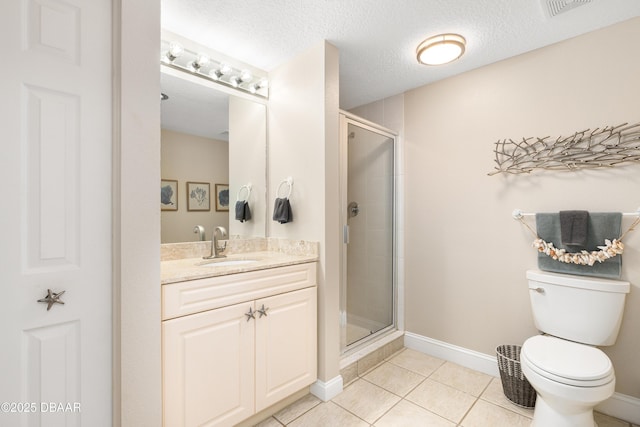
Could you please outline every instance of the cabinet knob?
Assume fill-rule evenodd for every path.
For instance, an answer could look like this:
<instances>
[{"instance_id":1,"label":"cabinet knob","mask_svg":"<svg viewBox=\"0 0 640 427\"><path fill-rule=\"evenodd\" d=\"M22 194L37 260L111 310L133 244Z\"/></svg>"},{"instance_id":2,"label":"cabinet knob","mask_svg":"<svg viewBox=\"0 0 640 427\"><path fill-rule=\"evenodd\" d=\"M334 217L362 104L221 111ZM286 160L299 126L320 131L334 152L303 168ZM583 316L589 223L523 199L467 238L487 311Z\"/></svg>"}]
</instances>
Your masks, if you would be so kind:
<instances>
[{"instance_id":1,"label":"cabinet knob","mask_svg":"<svg viewBox=\"0 0 640 427\"><path fill-rule=\"evenodd\" d=\"M264 303L261 308L256 311L261 315L259 317L267 316L267 312L269 309L267 306L265 309Z\"/></svg>"},{"instance_id":2,"label":"cabinet knob","mask_svg":"<svg viewBox=\"0 0 640 427\"><path fill-rule=\"evenodd\" d=\"M251 320L251 319L255 319L255 315L256 311L253 311L251 306L249 310L246 314L245 312L245 316L247 316L247 322Z\"/></svg>"}]
</instances>

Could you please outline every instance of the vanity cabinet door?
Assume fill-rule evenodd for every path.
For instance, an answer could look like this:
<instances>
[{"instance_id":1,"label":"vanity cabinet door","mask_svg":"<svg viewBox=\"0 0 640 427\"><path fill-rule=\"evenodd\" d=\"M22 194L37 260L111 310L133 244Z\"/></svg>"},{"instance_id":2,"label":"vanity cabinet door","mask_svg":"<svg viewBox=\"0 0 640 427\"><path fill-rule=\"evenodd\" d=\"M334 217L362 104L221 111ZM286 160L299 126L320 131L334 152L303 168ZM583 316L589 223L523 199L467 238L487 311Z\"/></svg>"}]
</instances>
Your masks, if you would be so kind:
<instances>
[{"instance_id":1,"label":"vanity cabinet door","mask_svg":"<svg viewBox=\"0 0 640 427\"><path fill-rule=\"evenodd\" d=\"M256 335L256 413L317 380L317 287L311 287L257 300L254 305L257 312L255 324Z\"/></svg>"},{"instance_id":2,"label":"vanity cabinet door","mask_svg":"<svg viewBox=\"0 0 640 427\"><path fill-rule=\"evenodd\" d=\"M168 427L211 426L230 426L254 414L254 335L255 320L247 321L246 312L256 309L252 301L166 321L162 323L163 344L163 364L164 426Z\"/></svg>"}]
</instances>

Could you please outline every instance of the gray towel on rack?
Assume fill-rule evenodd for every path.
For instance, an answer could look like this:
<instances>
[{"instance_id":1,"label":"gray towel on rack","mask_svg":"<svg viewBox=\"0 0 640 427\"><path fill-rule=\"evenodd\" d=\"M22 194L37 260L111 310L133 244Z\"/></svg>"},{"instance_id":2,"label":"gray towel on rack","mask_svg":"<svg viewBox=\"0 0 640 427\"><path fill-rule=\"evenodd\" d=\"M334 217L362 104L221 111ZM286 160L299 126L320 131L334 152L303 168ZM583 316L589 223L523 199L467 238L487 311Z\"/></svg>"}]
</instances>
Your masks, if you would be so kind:
<instances>
[{"instance_id":1,"label":"gray towel on rack","mask_svg":"<svg viewBox=\"0 0 640 427\"><path fill-rule=\"evenodd\" d=\"M621 274L622 255L618 255L601 263L596 262L593 266L562 263L542 253L538 253L538 268L542 270L570 274L618 279ZM612 240L618 238L621 233L621 213L590 213L588 219L587 241L584 248L588 251L598 250L597 246L603 246L606 239ZM566 247L562 244L560 224L560 218L558 213L537 213L536 218L537 233L540 238L549 243L553 243L555 247L572 252L576 252L570 247Z\"/></svg>"},{"instance_id":2,"label":"gray towel on rack","mask_svg":"<svg viewBox=\"0 0 640 427\"><path fill-rule=\"evenodd\" d=\"M251 214L248 202L246 200L236 201L235 210L235 219L241 222L247 221L251 219Z\"/></svg>"},{"instance_id":3,"label":"gray towel on rack","mask_svg":"<svg viewBox=\"0 0 640 427\"><path fill-rule=\"evenodd\" d=\"M586 248L588 229L589 215L588 211L578 210L571 210L569 211L560 211L559 214L561 233L561 240L563 245L572 247L572 252L578 251Z\"/></svg>"},{"instance_id":4,"label":"gray towel on rack","mask_svg":"<svg viewBox=\"0 0 640 427\"><path fill-rule=\"evenodd\" d=\"M289 199L287 198L276 198L274 207L273 216L273 220L278 222L281 224L287 223L293 221L293 217Z\"/></svg>"}]
</instances>

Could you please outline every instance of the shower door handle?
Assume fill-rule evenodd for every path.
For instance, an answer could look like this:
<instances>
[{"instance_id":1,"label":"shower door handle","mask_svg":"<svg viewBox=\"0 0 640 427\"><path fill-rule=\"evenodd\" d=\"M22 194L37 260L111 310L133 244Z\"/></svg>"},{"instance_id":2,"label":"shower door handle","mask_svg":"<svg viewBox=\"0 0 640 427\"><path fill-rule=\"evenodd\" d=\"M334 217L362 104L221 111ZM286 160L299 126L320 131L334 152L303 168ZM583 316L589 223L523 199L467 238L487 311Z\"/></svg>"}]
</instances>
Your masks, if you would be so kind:
<instances>
[{"instance_id":1,"label":"shower door handle","mask_svg":"<svg viewBox=\"0 0 640 427\"><path fill-rule=\"evenodd\" d=\"M343 240L344 244L349 244L349 227L348 225L344 225L343 228Z\"/></svg>"}]
</instances>

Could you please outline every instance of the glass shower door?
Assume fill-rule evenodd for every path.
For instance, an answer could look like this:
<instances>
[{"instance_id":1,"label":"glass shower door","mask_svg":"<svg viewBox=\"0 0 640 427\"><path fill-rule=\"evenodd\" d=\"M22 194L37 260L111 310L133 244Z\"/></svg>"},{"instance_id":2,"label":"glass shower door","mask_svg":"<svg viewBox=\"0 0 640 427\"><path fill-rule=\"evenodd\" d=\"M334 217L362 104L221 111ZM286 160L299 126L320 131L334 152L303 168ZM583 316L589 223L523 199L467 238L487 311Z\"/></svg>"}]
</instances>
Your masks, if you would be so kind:
<instances>
[{"instance_id":1,"label":"glass shower door","mask_svg":"<svg viewBox=\"0 0 640 427\"><path fill-rule=\"evenodd\" d=\"M348 136L343 139L343 189L345 245L343 256L342 316L343 336L343 350L395 325L394 244L394 135L355 120L345 119L343 128Z\"/></svg>"}]
</instances>

